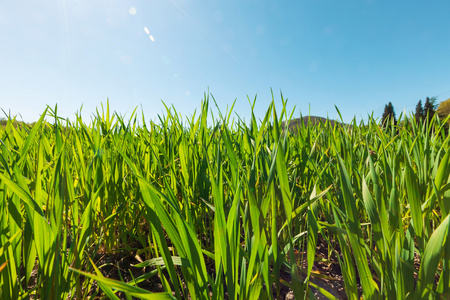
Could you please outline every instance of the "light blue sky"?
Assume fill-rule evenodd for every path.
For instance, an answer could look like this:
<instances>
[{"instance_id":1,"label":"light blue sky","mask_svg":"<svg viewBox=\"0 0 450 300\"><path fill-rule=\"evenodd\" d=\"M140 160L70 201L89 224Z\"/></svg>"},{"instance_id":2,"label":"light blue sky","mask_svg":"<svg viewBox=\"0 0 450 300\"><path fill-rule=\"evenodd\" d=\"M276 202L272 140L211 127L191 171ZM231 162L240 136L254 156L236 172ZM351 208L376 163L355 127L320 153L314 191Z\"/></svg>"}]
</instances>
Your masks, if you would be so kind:
<instances>
[{"instance_id":1,"label":"light blue sky","mask_svg":"<svg viewBox=\"0 0 450 300\"><path fill-rule=\"evenodd\" d=\"M20 114L26 122L36 121L47 105L53 106L58 103L58 115L72 119L83 104L83 117L88 118L109 97L110 108L128 117L136 106L142 107L147 119L155 119L164 109L161 100L175 107L182 116L190 115L199 107L204 94L209 89L223 110L237 98L235 110L242 118L249 119L250 111L247 95L252 98L257 94L256 115L261 119L271 100L270 91L272 87L278 104L280 90L288 100L289 108L297 107L294 116L311 114L336 118L335 104L347 122L354 117L366 119L373 110L375 117L380 117L387 102L392 102L398 116L404 110L413 111L419 99L438 95L438 102L450 98L450 1L444 0L314 0L282 1L218 0L200 1L184 0L136 1L114 0L52 0L17 0L0 2L0 107L13 115Z\"/></svg>"}]
</instances>

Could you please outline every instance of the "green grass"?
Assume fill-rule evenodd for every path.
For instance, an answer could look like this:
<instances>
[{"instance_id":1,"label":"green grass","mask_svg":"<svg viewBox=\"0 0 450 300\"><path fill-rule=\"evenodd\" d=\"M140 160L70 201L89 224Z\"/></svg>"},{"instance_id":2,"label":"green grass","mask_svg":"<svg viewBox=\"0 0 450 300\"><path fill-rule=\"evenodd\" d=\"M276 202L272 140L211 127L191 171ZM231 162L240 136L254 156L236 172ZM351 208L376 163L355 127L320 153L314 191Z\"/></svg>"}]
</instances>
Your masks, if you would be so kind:
<instances>
[{"instance_id":1,"label":"green grass","mask_svg":"<svg viewBox=\"0 0 450 300\"><path fill-rule=\"evenodd\" d=\"M425 299L448 298L450 294L450 193L449 140L438 117L428 126L403 116L398 124L382 129L378 121L370 117L367 124L332 125L328 122L305 126L302 122L294 133L282 129L282 124L291 118L283 98L281 111L277 112L273 101L262 120L257 120L253 113L255 102L251 103L252 117L249 123L233 118L233 111L213 113L206 96L199 114L183 119L172 107L156 122L138 124L136 112L127 120L103 106L88 125L78 114L74 123L58 118L56 109L46 109L40 120L32 125L17 124L11 119L0 130L0 299L117 299L121 297L147 299L223 299L270 299L281 294L283 285L292 289L296 299L314 298L311 287L316 287L332 300L334 296L314 284L323 277L313 271L313 264L323 260L339 262L348 299ZM106 270L112 268L100 258L137 255L143 260L133 268L141 273L118 269L118 277L106 278ZM165 293L153 293L143 288L148 281L160 281ZM329 247L325 258L316 253L319 240ZM44 118L54 118L50 124Z\"/></svg>"}]
</instances>

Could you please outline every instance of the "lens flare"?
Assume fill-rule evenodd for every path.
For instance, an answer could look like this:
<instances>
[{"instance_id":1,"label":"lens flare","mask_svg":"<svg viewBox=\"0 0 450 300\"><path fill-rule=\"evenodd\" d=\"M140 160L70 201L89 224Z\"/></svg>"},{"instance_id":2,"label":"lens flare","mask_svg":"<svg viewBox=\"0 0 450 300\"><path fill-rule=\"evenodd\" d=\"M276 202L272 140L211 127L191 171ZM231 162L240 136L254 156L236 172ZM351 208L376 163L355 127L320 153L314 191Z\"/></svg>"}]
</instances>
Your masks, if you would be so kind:
<instances>
[{"instance_id":1,"label":"lens flare","mask_svg":"<svg viewBox=\"0 0 450 300\"><path fill-rule=\"evenodd\" d=\"M137 11L138 10L134 7L130 7L129 10L129 14L132 15L136 15Z\"/></svg>"}]
</instances>

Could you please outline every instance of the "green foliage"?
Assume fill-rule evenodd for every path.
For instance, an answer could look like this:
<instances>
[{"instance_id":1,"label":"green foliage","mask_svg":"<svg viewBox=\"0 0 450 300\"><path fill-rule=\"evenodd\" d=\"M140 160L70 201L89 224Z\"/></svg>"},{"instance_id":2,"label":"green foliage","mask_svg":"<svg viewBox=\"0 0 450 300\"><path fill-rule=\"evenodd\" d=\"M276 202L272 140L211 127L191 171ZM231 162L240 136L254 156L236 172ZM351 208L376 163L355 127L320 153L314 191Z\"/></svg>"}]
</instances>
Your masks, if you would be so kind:
<instances>
[{"instance_id":1,"label":"green foliage","mask_svg":"<svg viewBox=\"0 0 450 300\"><path fill-rule=\"evenodd\" d=\"M437 97L430 97L432 98L426 97L426 99L423 110L423 114L422 116L424 120L427 120L428 124L430 124L432 119L433 119L436 112L437 105L436 103Z\"/></svg>"},{"instance_id":2,"label":"green foliage","mask_svg":"<svg viewBox=\"0 0 450 300\"><path fill-rule=\"evenodd\" d=\"M424 111L421 100L419 100L418 104L416 106L415 113L414 115L417 122L420 123L422 122L423 114L424 116Z\"/></svg>"},{"instance_id":3,"label":"green foliage","mask_svg":"<svg viewBox=\"0 0 450 300\"><path fill-rule=\"evenodd\" d=\"M444 101L440 102L437 111L438 113L440 118L446 118L449 114L450 116L450 98Z\"/></svg>"},{"instance_id":4,"label":"green foliage","mask_svg":"<svg viewBox=\"0 0 450 300\"><path fill-rule=\"evenodd\" d=\"M383 127L387 127L392 121L395 125L397 122L395 113L394 108L391 102L390 102L386 105L385 106L384 111L382 117L382 122Z\"/></svg>"},{"instance_id":5,"label":"green foliage","mask_svg":"<svg viewBox=\"0 0 450 300\"><path fill-rule=\"evenodd\" d=\"M318 261L339 261L348 299L445 299L450 293L450 241L449 237L450 187L450 139L442 133L442 125L431 132L412 118L404 118L398 127L392 120L384 131L372 117L367 124L315 123L299 123L295 131L284 130L282 124L290 124L285 99L281 110L277 111L273 100L261 122L252 114L249 124L231 119L232 110L211 116L209 96L205 96L199 115L183 120L173 108L168 108L157 124L152 122L139 126L135 111L128 121L103 106L89 125L78 114L74 123L57 118L57 109L47 109L33 126L14 126L13 120L9 120L0 130L0 299L70 299L105 298L136 297L144 299L224 299L278 299L283 285L292 289L297 299L309 298L313 286L332 300L333 295L316 284L323 276L312 269ZM134 254L144 259L133 267L141 270L138 276L125 281L119 268L119 278L107 278L109 265L102 262L101 257L127 258ZM165 293L156 294L146 290L143 282L154 279L157 274ZM328 254L316 253L319 240L328 246ZM53 117L53 123L46 122L45 117ZM441 124L436 115L432 124ZM362 289L362 296L357 287L358 282Z\"/></svg>"},{"instance_id":6,"label":"green foliage","mask_svg":"<svg viewBox=\"0 0 450 300\"><path fill-rule=\"evenodd\" d=\"M440 119L445 122L445 125L448 133L448 129L450 124L450 120L448 119L447 119L450 115L450 98L446 100L441 102L440 102L437 110L437 114L438 114Z\"/></svg>"}]
</instances>

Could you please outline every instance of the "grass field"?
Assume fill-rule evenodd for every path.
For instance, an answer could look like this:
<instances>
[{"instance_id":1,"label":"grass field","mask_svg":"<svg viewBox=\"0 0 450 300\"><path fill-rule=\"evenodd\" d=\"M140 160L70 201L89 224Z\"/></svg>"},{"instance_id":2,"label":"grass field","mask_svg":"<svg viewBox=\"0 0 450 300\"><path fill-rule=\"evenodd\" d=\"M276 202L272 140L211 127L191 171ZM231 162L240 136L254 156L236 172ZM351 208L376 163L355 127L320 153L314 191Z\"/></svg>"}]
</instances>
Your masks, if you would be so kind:
<instances>
[{"instance_id":1,"label":"grass field","mask_svg":"<svg viewBox=\"0 0 450 300\"><path fill-rule=\"evenodd\" d=\"M319 123L306 125L301 121L295 132L282 129L282 123L291 118L284 105L277 113L272 101L263 120L252 119L245 123L236 118L232 110L225 113L211 109L211 102L205 97L198 115L182 119L172 107L155 124L133 115L126 120L105 107L87 124L79 115L73 123L59 118L49 107L34 125L12 126L12 119L0 131L0 299L238 299L281 299L288 289L298 299L308 299L319 293L332 300L344 294L349 299L448 299L450 295L450 180L449 138L437 117L428 127L404 116L398 126L393 124L384 130L373 117L364 124ZM336 293L326 287L334 274L321 272L320 265L329 265L341 278L343 291Z\"/></svg>"}]
</instances>

